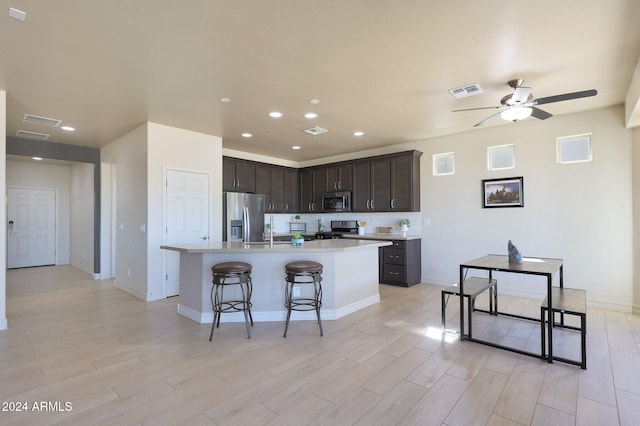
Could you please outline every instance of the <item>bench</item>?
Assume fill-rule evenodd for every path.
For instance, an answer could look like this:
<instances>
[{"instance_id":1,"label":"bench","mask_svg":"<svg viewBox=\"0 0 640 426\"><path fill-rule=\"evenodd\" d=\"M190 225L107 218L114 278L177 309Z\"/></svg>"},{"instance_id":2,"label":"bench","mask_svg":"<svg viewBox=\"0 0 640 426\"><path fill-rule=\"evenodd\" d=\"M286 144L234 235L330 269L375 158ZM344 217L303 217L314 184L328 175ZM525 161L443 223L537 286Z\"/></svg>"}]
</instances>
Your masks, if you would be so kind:
<instances>
[{"instance_id":1,"label":"bench","mask_svg":"<svg viewBox=\"0 0 640 426\"><path fill-rule=\"evenodd\" d=\"M561 361L580 366L582 369L586 369L586 290L554 287L552 289L552 301L551 314L548 319L553 322L553 326L580 331L581 333L581 360L579 361L555 356L553 358ZM549 308L546 296L541 306L541 340L542 348L541 352L543 360L547 357L546 344L546 333L545 329L546 319L546 314ZM564 324L564 314L574 315L580 317L580 327L575 327ZM560 323L555 321L555 313L560 313L561 317Z\"/></svg>"},{"instance_id":2,"label":"bench","mask_svg":"<svg viewBox=\"0 0 640 426\"><path fill-rule=\"evenodd\" d=\"M464 280L464 292L463 297L468 298L468 325L469 333L466 337L472 337L472 312L477 311L486 312L497 316L497 280L493 279L477 277L469 277ZM455 284L441 291L442 329L446 331L446 308L448 297L445 300L445 296L459 296L460 292L458 284ZM489 289L489 311L478 309L475 308L475 300L477 296Z\"/></svg>"}]
</instances>

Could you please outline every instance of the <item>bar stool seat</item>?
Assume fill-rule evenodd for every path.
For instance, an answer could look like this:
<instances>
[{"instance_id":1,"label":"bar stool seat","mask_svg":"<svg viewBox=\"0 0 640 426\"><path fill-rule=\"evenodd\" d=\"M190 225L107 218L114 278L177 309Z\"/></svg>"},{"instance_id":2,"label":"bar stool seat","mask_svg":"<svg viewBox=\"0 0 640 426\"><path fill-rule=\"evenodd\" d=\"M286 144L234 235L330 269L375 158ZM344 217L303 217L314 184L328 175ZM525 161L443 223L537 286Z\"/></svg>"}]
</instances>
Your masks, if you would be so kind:
<instances>
[{"instance_id":1,"label":"bar stool seat","mask_svg":"<svg viewBox=\"0 0 640 426\"><path fill-rule=\"evenodd\" d=\"M212 308L214 315L209 341L213 338L214 329L219 326L221 313L238 312L243 312L244 314L247 333L247 338L251 338L249 323L253 326L253 321L251 313L251 306L252 284L251 277L252 265L248 263L236 261L234 262L225 262L217 264L211 267L213 278L212 283L211 298ZM233 299L224 299L224 289L229 286L239 286L240 296Z\"/></svg>"},{"instance_id":2,"label":"bar stool seat","mask_svg":"<svg viewBox=\"0 0 640 426\"><path fill-rule=\"evenodd\" d=\"M321 321L320 310L322 303L322 278L323 264L314 261L302 260L291 262L285 265L286 278L285 295L285 307L287 311L286 323L283 337L287 336L288 327L292 311L306 311L315 310L320 331L320 335L323 336L323 330ZM294 286L304 286L309 285L313 286L313 295L309 297L294 297L293 292Z\"/></svg>"}]
</instances>

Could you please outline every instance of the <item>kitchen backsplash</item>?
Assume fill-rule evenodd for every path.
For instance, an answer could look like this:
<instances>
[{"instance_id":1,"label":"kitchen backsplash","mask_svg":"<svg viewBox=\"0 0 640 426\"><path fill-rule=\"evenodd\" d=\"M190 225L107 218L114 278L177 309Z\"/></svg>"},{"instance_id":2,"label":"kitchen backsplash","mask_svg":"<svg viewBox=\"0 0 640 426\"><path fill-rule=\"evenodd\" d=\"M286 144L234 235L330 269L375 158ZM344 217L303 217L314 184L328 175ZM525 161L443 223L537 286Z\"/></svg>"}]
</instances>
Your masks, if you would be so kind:
<instances>
[{"instance_id":1,"label":"kitchen backsplash","mask_svg":"<svg viewBox=\"0 0 640 426\"><path fill-rule=\"evenodd\" d=\"M366 222L365 229L365 233L375 233L377 227L392 227L391 233L401 235L401 228L398 222L402 219L410 219L410 225L407 235L422 235L422 214L419 212L406 212L404 213L342 213L320 214L312 214L304 213L299 215L301 219L295 219L295 215L283 214L265 214L265 223L267 230L271 219L273 217L274 228L276 233L290 233L290 222L305 222L307 233L314 233L318 232L318 220L322 219L327 230L331 229L331 221L346 220L352 220Z\"/></svg>"}]
</instances>

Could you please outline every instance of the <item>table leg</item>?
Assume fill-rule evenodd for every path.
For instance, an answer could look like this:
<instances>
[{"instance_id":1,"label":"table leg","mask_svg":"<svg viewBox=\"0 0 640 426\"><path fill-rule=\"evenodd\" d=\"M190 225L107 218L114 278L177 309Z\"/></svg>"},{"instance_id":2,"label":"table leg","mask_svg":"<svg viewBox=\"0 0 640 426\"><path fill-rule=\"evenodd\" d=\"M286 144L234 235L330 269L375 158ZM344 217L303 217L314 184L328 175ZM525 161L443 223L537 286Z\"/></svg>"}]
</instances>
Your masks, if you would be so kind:
<instances>
[{"instance_id":1,"label":"table leg","mask_svg":"<svg viewBox=\"0 0 640 426\"><path fill-rule=\"evenodd\" d=\"M547 311L548 323L548 349L547 353L548 359L548 363L553 363L553 325L554 317L552 306L553 306L552 297L552 276L550 273L547 277L547 295L548 307Z\"/></svg>"},{"instance_id":2,"label":"table leg","mask_svg":"<svg viewBox=\"0 0 640 426\"><path fill-rule=\"evenodd\" d=\"M464 290L463 288L464 284L464 268L460 265L459 276L459 289L460 295L459 299L460 307L460 341L464 340L464 303L463 298Z\"/></svg>"}]
</instances>

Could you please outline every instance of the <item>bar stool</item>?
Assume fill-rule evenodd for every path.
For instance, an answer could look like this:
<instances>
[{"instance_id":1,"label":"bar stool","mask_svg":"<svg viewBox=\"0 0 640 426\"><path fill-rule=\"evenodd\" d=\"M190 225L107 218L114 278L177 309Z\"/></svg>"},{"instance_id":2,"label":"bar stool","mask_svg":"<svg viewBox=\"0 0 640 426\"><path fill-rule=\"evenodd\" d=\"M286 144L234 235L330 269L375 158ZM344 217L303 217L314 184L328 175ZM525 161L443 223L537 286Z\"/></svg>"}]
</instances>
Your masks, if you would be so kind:
<instances>
[{"instance_id":1,"label":"bar stool","mask_svg":"<svg viewBox=\"0 0 640 426\"><path fill-rule=\"evenodd\" d=\"M292 311L306 311L315 310L319 326L321 336L323 336L323 331L320 314L320 309L322 305L322 285L321 287L323 264L312 261L294 261L285 265L286 276L285 297L285 307L287 311L286 323L283 337L287 337L287 332ZM313 285L313 297L293 297L293 287L302 285Z\"/></svg>"},{"instance_id":2,"label":"bar stool","mask_svg":"<svg viewBox=\"0 0 640 426\"><path fill-rule=\"evenodd\" d=\"M221 314L229 312L243 312L244 314L247 333L247 337L251 339L249 321L253 327L253 321L251 313L251 304L252 284L251 277L252 265L244 262L224 262L215 265L211 268L213 277L213 284L211 292L211 299L214 316L209 339L211 342L215 327L219 327ZM226 286L239 286L241 294L240 298L235 300L225 300L223 293Z\"/></svg>"}]
</instances>

